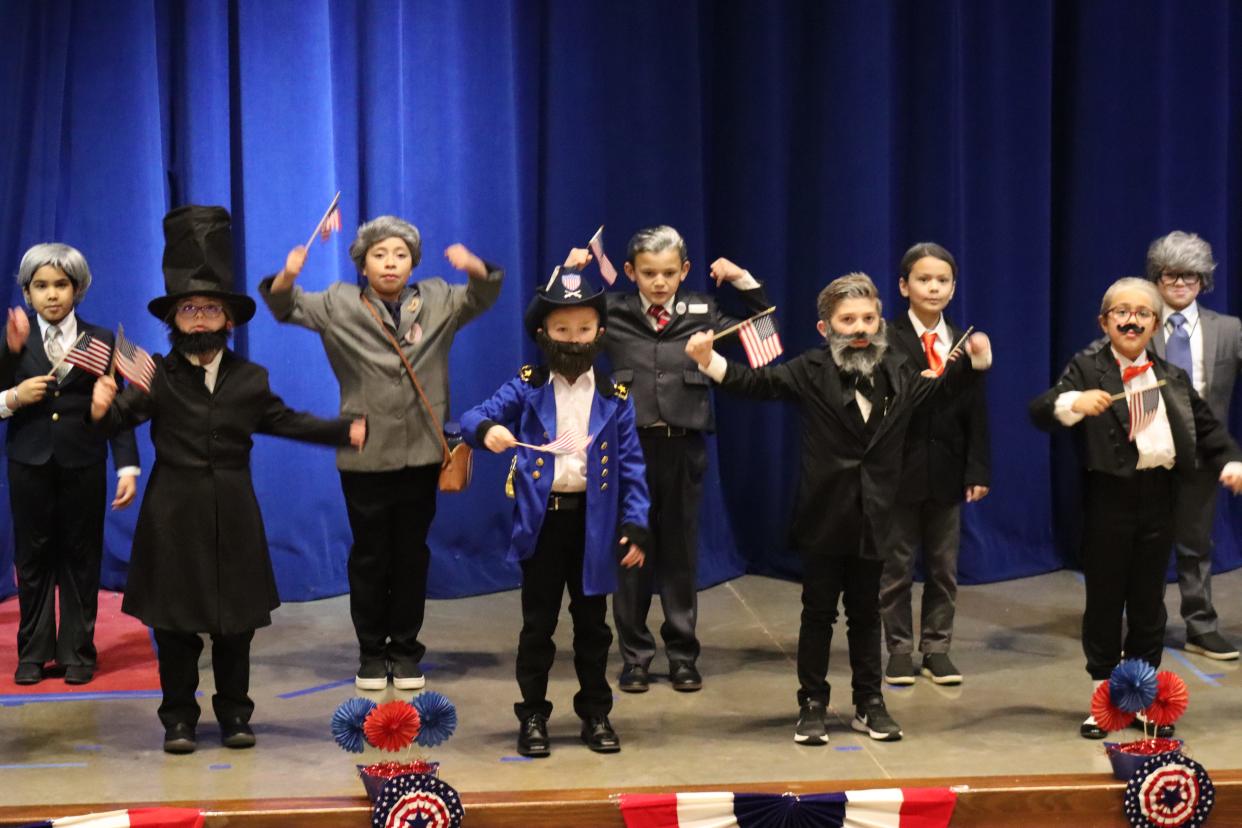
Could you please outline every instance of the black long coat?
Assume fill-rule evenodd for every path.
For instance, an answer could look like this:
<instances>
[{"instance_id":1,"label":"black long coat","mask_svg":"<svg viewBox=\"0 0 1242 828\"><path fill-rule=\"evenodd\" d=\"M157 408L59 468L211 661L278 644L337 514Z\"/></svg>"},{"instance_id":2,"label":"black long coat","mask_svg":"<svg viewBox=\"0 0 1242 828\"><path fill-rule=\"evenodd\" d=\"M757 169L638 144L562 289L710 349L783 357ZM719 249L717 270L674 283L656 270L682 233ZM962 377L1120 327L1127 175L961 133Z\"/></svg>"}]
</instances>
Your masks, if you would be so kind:
<instances>
[{"instance_id":1,"label":"black long coat","mask_svg":"<svg viewBox=\"0 0 1242 828\"><path fill-rule=\"evenodd\" d=\"M871 433L846 410L847 393L842 384L839 370L826 345L781 364L755 369L730 361L721 389L762 399L784 399L798 403L801 423L800 475L790 530L790 544L805 555L861 555L875 559L885 547L890 512L895 500L901 472L904 441L911 414L918 403L932 395L958 393L966 373L962 360L953 363L940 380L921 377L908 359L889 349L880 364L889 390L885 399L875 402L872 413L884 416ZM867 531L874 540L873 546L862 543Z\"/></svg>"},{"instance_id":2,"label":"black long coat","mask_svg":"<svg viewBox=\"0 0 1242 828\"><path fill-rule=\"evenodd\" d=\"M349 419L326 420L290 409L270 389L266 369L225 350L213 392L204 385L204 370L177 353L155 357L157 368L149 396L131 385L121 392L101 423L106 431L133 427L150 419L155 461L138 516L122 610L150 626L184 632L238 633L270 624L270 611L280 605L261 515L248 468L253 434L261 433L338 446L349 443Z\"/></svg>"}]
</instances>

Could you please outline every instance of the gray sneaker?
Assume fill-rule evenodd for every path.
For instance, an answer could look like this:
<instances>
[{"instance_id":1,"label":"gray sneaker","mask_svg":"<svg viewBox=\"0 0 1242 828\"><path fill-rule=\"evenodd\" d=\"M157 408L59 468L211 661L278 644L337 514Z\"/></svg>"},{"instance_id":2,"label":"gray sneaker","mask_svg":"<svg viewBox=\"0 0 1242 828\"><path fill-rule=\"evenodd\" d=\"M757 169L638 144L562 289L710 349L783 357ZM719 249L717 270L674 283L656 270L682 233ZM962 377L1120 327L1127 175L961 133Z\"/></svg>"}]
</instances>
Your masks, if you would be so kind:
<instances>
[{"instance_id":1,"label":"gray sneaker","mask_svg":"<svg viewBox=\"0 0 1242 828\"><path fill-rule=\"evenodd\" d=\"M962 683L962 675L950 659L947 653L931 653L923 655L922 674L938 685L958 685Z\"/></svg>"},{"instance_id":2,"label":"gray sneaker","mask_svg":"<svg viewBox=\"0 0 1242 828\"><path fill-rule=\"evenodd\" d=\"M800 705L800 713L795 732L794 741L799 744L809 746L819 746L826 745L829 740L825 726L826 704L817 700L808 700Z\"/></svg>"},{"instance_id":3,"label":"gray sneaker","mask_svg":"<svg viewBox=\"0 0 1242 828\"><path fill-rule=\"evenodd\" d=\"M1205 656L1212 659L1224 661L1239 659L1239 650L1217 632L1210 632L1199 636L1188 636L1184 649L1189 652Z\"/></svg>"},{"instance_id":4,"label":"gray sneaker","mask_svg":"<svg viewBox=\"0 0 1242 828\"><path fill-rule=\"evenodd\" d=\"M885 672L884 679L887 684L898 686L909 686L915 683L915 670L912 655L908 653L892 653L890 657Z\"/></svg>"},{"instance_id":5,"label":"gray sneaker","mask_svg":"<svg viewBox=\"0 0 1242 828\"><path fill-rule=\"evenodd\" d=\"M419 690L425 686L425 677L418 665L399 662L394 662L392 666L393 687L398 690Z\"/></svg>"},{"instance_id":6,"label":"gray sneaker","mask_svg":"<svg viewBox=\"0 0 1242 828\"><path fill-rule=\"evenodd\" d=\"M854 730L869 735L871 739L879 741L896 741L901 739L903 735L901 728L888 713L882 697L874 696L856 707L856 715L851 724Z\"/></svg>"},{"instance_id":7,"label":"gray sneaker","mask_svg":"<svg viewBox=\"0 0 1242 828\"><path fill-rule=\"evenodd\" d=\"M355 685L358 689L375 691L386 689L388 684L388 665L384 659L369 658L361 660L355 679Z\"/></svg>"}]
</instances>

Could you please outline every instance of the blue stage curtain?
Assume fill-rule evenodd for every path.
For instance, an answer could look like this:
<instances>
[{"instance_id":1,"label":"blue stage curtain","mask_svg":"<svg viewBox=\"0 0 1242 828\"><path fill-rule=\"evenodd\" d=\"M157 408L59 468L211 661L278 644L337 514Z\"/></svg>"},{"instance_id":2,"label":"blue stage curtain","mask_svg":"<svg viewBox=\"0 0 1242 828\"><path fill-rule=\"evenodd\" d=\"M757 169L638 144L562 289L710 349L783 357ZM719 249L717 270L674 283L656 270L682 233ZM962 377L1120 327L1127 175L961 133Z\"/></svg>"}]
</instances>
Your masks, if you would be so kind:
<instances>
[{"instance_id":1,"label":"blue stage curtain","mask_svg":"<svg viewBox=\"0 0 1242 828\"><path fill-rule=\"evenodd\" d=\"M851 270L868 271L881 287L888 315L905 312L895 284L899 255L914 241L935 239L956 253L962 273L950 316L990 332L997 355L989 386L994 456L993 495L966 510L960 574L967 584L1049 571L1075 559L1076 467L1065 446L1028 426L1025 403L1053 381L1070 355L1095 337L1099 296L1117 276L1140 273L1148 241L1172 229L1195 230L1211 241L1221 265L1206 305L1231 314L1241 311L1242 95L1242 13L1230 2L700 2L399 2L395 0L19 1L0 5L0 92L11 108L0 124L0 259L12 274L26 246L54 238L82 248L97 278L79 313L96 324L117 324L149 349L162 351L165 334L144 305L163 290L161 216L186 202L223 204L233 212L238 284L251 293L308 234L335 190L341 190L345 232L312 250L300 283L311 290L356 277L346 252L355 224L385 212L407 217L424 233L424 260L415 275L464 279L447 267L441 251L458 240L509 272L498 305L462 331L451 357L453 411L477 402L537 355L521 328L521 311L538 280L604 222L609 252L619 265L629 233L653 222L678 226L690 244L692 288L709 289L706 271L714 257L727 255L767 282L789 355L816 346L814 298L826 281ZM704 499L702 585L749 572L797 575L784 535L797 465L798 429L790 407L721 398L718 446ZM343 592L349 535L331 451L260 437L252 465L283 597L299 601ZM470 491L442 497L433 531L432 595L456 596L512 587L518 572L503 562L511 505L500 493L507 462L480 455ZM270 369L273 386L291 405L326 415L337 412L337 387L314 334L275 322L263 308L237 336L236 349ZM122 586L136 509L108 515L104 584ZM1242 506L1231 499L1217 522L1218 569L1242 565ZM10 571L8 509L0 510L0 571ZM19 305L21 296L7 279L0 295ZM146 469L153 459L145 428L140 435Z\"/></svg>"}]
</instances>

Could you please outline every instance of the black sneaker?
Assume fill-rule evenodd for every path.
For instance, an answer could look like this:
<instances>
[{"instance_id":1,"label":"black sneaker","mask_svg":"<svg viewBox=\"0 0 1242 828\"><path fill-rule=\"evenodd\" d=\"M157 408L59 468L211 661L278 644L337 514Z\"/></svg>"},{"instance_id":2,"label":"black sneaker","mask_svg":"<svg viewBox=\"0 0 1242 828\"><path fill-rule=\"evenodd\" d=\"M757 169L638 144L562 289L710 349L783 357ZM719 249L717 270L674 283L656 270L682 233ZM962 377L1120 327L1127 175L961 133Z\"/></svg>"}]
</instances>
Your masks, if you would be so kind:
<instances>
[{"instance_id":1,"label":"black sneaker","mask_svg":"<svg viewBox=\"0 0 1242 828\"><path fill-rule=\"evenodd\" d=\"M167 727L163 744L163 751L172 754L188 754L193 752L196 748L195 727L187 723L176 723L171 726Z\"/></svg>"},{"instance_id":2,"label":"black sneaker","mask_svg":"<svg viewBox=\"0 0 1242 828\"><path fill-rule=\"evenodd\" d=\"M220 723L221 731L221 741L224 746L231 749L246 749L254 747L256 743L256 737L249 724L238 717L235 717Z\"/></svg>"},{"instance_id":3,"label":"black sneaker","mask_svg":"<svg viewBox=\"0 0 1242 828\"><path fill-rule=\"evenodd\" d=\"M826 707L825 703L814 699L810 699L800 705L800 714L795 730L794 741L800 745L813 746L819 746L826 745L829 740L825 724Z\"/></svg>"},{"instance_id":4,"label":"black sneaker","mask_svg":"<svg viewBox=\"0 0 1242 828\"><path fill-rule=\"evenodd\" d=\"M418 664L411 664L394 661L392 669L393 684L395 689L408 691L422 689L425 685L425 678Z\"/></svg>"},{"instance_id":5,"label":"black sneaker","mask_svg":"<svg viewBox=\"0 0 1242 828\"><path fill-rule=\"evenodd\" d=\"M1080 726L1080 736L1087 739L1096 740L1107 738L1107 732L1100 728L1093 716L1089 715Z\"/></svg>"},{"instance_id":6,"label":"black sneaker","mask_svg":"<svg viewBox=\"0 0 1242 828\"><path fill-rule=\"evenodd\" d=\"M962 675L950 659L947 653L931 653L923 655L922 674L938 685L958 685L962 683Z\"/></svg>"},{"instance_id":7,"label":"black sneaker","mask_svg":"<svg viewBox=\"0 0 1242 828\"><path fill-rule=\"evenodd\" d=\"M640 693L648 691L650 679L647 669L643 665L626 663L617 682L621 691L629 693Z\"/></svg>"},{"instance_id":8,"label":"black sneaker","mask_svg":"<svg viewBox=\"0 0 1242 828\"><path fill-rule=\"evenodd\" d=\"M1212 659L1224 661L1239 659L1239 651L1222 636L1216 632L1210 632L1197 636L1188 636L1184 649L1189 652L1205 656Z\"/></svg>"},{"instance_id":9,"label":"black sneaker","mask_svg":"<svg viewBox=\"0 0 1242 828\"><path fill-rule=\"evenodd\" d=\"M911 653L892 653L889 658L884 677L886 683L896 686L908 686L915 684L915 670Z\"/></svg>"},{"instance_id":10,"label":"black sneaker","mask_svg":"<svg viewBox=\"0 0 1242 828\"><path fill-rule=\"evenodd\" d=\"M901 739L903 734L901 728L888 713L882 697L875 696L856 707L856 716L850 724L855 731L868 734L873 740L882 741L896 741Z\"/></svg>"},{"instance_id":11,"label":"black sneaker","mask_svg":"<svg viewBox=\"0 0 1242 828\"><path fill-rule=\"evenodd\" d=\"M361 660L355 679L355 684L358 689L365 690L385 690L388 683L388 671L387 662L383 659L370 658Z\"/></svg>"}]
</instances>

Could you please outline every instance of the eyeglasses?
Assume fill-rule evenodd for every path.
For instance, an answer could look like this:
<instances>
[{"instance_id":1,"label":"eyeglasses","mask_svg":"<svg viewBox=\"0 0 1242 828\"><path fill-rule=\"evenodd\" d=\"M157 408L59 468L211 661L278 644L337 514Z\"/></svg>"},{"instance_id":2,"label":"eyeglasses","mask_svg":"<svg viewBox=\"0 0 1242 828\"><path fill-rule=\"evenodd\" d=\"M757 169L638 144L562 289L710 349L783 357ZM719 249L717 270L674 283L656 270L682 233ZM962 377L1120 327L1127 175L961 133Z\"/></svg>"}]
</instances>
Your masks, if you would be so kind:
<instances>
[{"instance_id":1,"label":"eyeglasses","mask_svg":"<svg viewBox=\"0 0 1242 828\"><path fill-rule=\"evenodd\" d=\"M1136 318L1141 322L1150 322L1156 318L1156 313L1148 308L1131 308L1124 306L1118 306L1108 310L1107 313L1115 322L1126 322L1132 317Z\"/></svg>"},{"instance_id":2,"label":"eyeglasses","mask_svg":"<svg viewBox=\"0 0 1242 828\"><path fill-rule=\"evenodd\" d=\"M1187 286L1193 286L1199 284L1201 280L1201 274L1188 272L1170 272L1166 271L1161 273L1160 280L1163 285L1171 286L1180 280Z\"/></svg>"},{"instance_id":3,"label":"eyeglasses","mask_svg":"<svg viewBox=\"0 0 1242 828\"><path fill-rule=\"evenodd\" d=\"M224 311L223 305L217 304L197 305L190 303L178 306L176 310L177 315L184 318L192 318L200 314L205 318L212 319L219 317Z\"/></svg>"}]
</instances>

